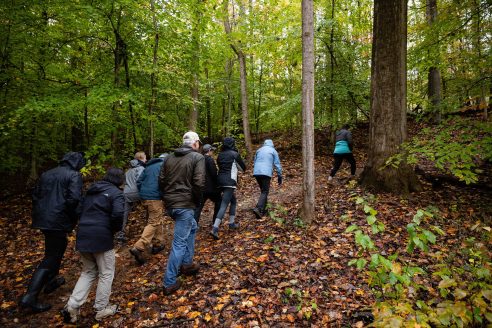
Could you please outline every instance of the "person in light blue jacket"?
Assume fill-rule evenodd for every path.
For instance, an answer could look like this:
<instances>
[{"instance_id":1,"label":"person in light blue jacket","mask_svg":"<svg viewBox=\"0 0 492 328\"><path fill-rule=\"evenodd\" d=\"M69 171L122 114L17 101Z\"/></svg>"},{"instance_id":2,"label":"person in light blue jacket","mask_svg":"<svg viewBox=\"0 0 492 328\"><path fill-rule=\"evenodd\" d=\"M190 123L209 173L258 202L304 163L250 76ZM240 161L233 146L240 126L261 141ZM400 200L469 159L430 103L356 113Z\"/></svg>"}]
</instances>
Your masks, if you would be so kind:
<instances>
[{"instance_id":1,"label":"person in light blue jacket","mask_svg":"<svg viewBox=\"0 0 492 328\"><path fill-rule=\"evenodd\" d=\"M258 149L255 155L253 174L257 181L261 192L259 199L255 208L253 208L253 212L259 220L265 213L266 205L269 192L271 179L273 175L274 166L277 173L278 185L282 185L282 169L277 151L275 150L273 142L271 139L265 139L263 146Z\"/></svg>"},{"instance_id":2,"label":"person in light blue jacket","mask_svg":"<svg viewBox=\"0 0 492 328\"><path fill-rule=\"evenodd\" d=\"M329 181L331 181L340 167L344 158L348 161L351 167L351 174L353 178L355 176L356 168L356 162L352 152L353 145L351 132L349 130L349 124L342 125L342 129L336 132L336 142L334 151L333 155L334 157L334 161L333 168L330 173Z\"/></svg>"}]
</instances>

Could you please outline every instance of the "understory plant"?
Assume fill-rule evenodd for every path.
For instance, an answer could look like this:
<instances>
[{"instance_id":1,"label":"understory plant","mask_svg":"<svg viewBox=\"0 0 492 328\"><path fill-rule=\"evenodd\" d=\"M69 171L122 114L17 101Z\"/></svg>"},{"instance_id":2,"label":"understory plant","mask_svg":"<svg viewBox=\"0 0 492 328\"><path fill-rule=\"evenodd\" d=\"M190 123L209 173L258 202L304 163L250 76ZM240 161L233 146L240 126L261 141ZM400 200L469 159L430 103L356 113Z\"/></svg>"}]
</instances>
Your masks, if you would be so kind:
<instances>
[{"instance_id":1,"label":"understory plant","mask_svg":"<svg viewBox=\"0 0 492 328\"><path fill-rule=\"evenodd\" d=\"M473 238L468 239L459 254L440 252L429 253L429 246L437 242L437 235L443 236L444 232L436 225L431 224L436 214L429 210L417 210L407 228L408 238L406 252L411 255L419 251L418 257L433 257L436 264L423 268L413 263L418 261L405 259L396 252L388 255L376 247L373 239L384 233L384 224L376 219L377 212L365 199L358 197L356 202L366 215L367 225L362 226L352 225L346 229L346 233L352 233L358 250L356 257L347 263L355 266L365 274L367 282L377 300L373 307L374 322L370 325L374 327L483 327L492 324L492 283L491 276L492 264L488 247L491 240L490 228L478 222L475 226L475 230L483 231L480 241ZM459 256L467 259L466 265L458 265L452 260Z\"/></svg>"}]
</instances>

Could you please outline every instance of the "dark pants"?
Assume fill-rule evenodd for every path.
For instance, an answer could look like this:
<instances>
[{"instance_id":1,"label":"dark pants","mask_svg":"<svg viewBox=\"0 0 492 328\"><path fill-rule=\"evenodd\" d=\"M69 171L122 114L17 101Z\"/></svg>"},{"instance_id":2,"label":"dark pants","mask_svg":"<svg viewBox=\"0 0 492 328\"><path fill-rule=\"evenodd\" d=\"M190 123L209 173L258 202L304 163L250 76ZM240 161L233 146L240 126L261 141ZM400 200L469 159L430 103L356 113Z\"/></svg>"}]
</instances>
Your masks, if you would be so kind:
<instances>
[{"instance_id":1,"label":"dark pants","mask_svg":"<svg viewBox=\"0 0 492 328\"><path fill-rule=\"evenodd\" d=\"M261 214L265 214L265 212L270 186L271 181L271 177L263 175L256 175L255 177L260 188L261 193L258 201L256 207L260 212Z\"/></svg>"},{"instance_id":2,"label":"dark pants","mask_svg":"<svg viewBox=\"0 0 492 328\"><path fill-rule=\"evenodd\" d=\"M214 204L214 210L212 220L212 224L214 223L215 217L216 219L220 208L222 199L220 192L204 192L203 194L203 198L202 202L199 207L195 210L195 221L198 223L204 206L207 200L211 200Z\"/></svg>"},{"instance_id":3,"label":"dark pants","mask_svg":"<svg viewBox=\"0 0 492 328\"><path fill-rule=\"evenodd\" d=\"M61 264L68 242L67 237L67 233L63 231L49 230L42 230L45 237L45 252L44 257L42 261L36 270L46 269L50 271L49 277L51 279L58 275Z\"/></svg>"},{"instance_id":4,"label":"dark pants","mask_svg":"<svg viewBox=\"0 0 492 328\"><path fill-rule=\"evenodd\" d=\"M355 175L356 169L356 164L355 159L352 153L336 154L335 152L334 157L334 166L330 174L331 177L334 177L336 173L339 169L344 159L346 159L349 163L351 167L351 175Z\"/></svg>"},{"instance_id":5,"label":"dark pants","mask_svg":"<svg viewBox=\"0 0 492 328\"><path fill-rule=\"evenodd\" d=\"M236 212L236 208L237 202L235 194L235 188L225 187L223 187L222 190L223 191L221 205L216 217L214 218L217 219L222 220L226 212L228 205L230 204L229 212L229 216L235 216Z\"/></svg>"}]
</instances>

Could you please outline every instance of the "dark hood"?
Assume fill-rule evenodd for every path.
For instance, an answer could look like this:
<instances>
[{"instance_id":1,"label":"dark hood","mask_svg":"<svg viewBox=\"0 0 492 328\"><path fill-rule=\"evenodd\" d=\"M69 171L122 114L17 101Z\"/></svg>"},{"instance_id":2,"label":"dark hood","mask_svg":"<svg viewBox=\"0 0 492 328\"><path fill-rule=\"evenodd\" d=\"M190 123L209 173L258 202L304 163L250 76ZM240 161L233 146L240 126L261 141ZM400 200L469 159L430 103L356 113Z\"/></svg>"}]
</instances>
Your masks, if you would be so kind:
<instances>
[{"instance_id":1,"label":"dark hood","mask_svg":"<svg viewBox=\"0 0 492 328\"><path fill-rule=\"evenodd\" d=\"M60 162L60 164L66 163L70 166L75 170L79 171L85 166L86 162L84 158L83 153L77 152L69 152L64 155L64 156Z\"/></svg>"},{"instance_id":2,"label":"dark hood","mask_svg":"<svg viewBox=\"0 0 492 328\"><path fill-rule=\"evenodd\" d=\"M176 157L184 156L190 153L195 151L194 149L189 146L183 145L179 148L175 149L174 153Z\"/></svg>"},{"instance_id":3,"label":"dark hood","mask_svg":"<svg viewBox=\"0 0 492 328\"><path fill-rule=\"evenodd\" d=\"M223 141L222 149L225 150L229 149L236 150L235 143L235 139L231 137L225 137Z\"/></svg>"},{"instance_id":4,"label":"dark hood","mask_svg":"<svg viewBox=\"0 0 492 328\"><path fill-rule=\"evenodd\" d=\"M87 191L87 194L97 194L111 189L115 187L112 183L105 181L99 181L91 185Z\"/></svg>"}]
</instances>

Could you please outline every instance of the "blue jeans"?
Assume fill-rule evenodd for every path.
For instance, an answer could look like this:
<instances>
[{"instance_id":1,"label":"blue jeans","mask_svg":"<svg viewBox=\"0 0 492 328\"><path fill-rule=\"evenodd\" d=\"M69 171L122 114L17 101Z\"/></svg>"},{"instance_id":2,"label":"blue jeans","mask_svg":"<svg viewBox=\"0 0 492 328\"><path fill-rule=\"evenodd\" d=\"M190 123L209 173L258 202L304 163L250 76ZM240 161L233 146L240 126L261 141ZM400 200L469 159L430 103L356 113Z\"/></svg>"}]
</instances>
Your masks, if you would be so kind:
<instances>
[{"instance_id":1,"label":"blue jeans","mask_svg":"<svg viewBox=\"0 0 492 328\"><path fill-rule=\"evenodd\" d=\"M225 187L222 188L223 193L222 196L222 200L220 208L216 218L222 220L226 212L226 210L230 202L229 215L231 216L235 216L236 212L236 208L237 202L235 194L235 188Z\"/></svg>"},{"instance_id":2,"label":"blue jeans","mask_svg":"<svg viewBox=\"0 0 492 328\"><path fill-rule=\"evenodd\" d=\"M175 221L174 232L172 247L168 260L166 272L163 278L164 286L168 287L176 283L176 279L182 264L191 264L193 260L195 244L195 237L197 229L197 224L194 218L194 214L195 210L190 208L179 208L177 209L169 209L168 212L169 216Z\"/></svg>"}]
</instances>

